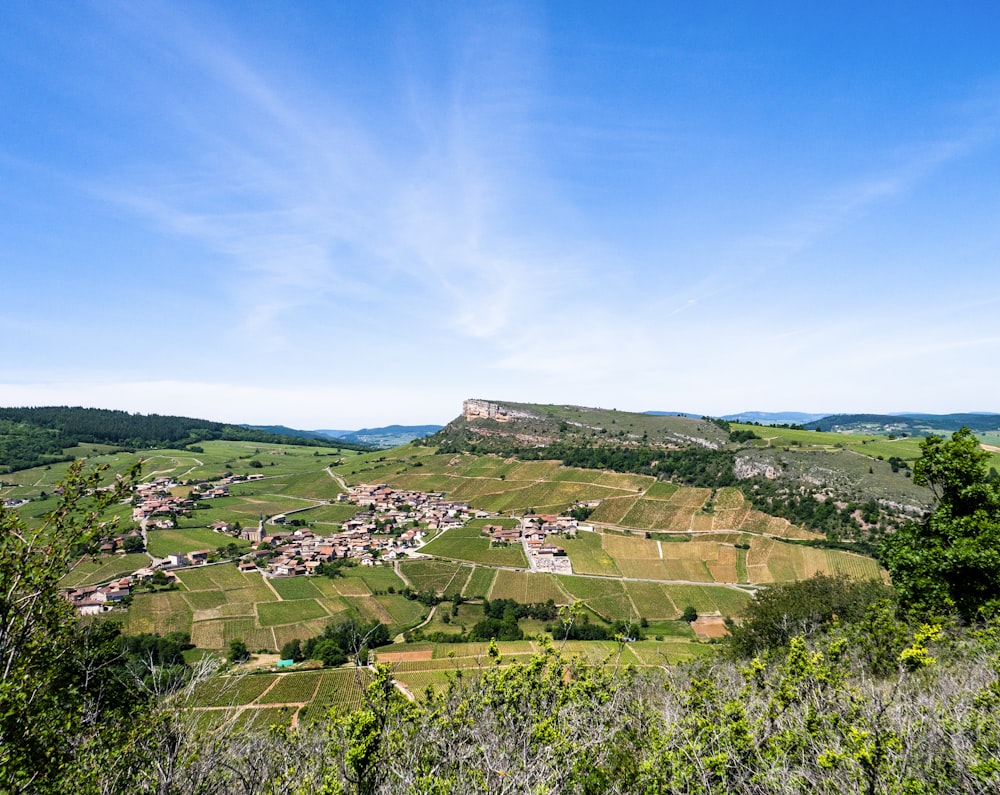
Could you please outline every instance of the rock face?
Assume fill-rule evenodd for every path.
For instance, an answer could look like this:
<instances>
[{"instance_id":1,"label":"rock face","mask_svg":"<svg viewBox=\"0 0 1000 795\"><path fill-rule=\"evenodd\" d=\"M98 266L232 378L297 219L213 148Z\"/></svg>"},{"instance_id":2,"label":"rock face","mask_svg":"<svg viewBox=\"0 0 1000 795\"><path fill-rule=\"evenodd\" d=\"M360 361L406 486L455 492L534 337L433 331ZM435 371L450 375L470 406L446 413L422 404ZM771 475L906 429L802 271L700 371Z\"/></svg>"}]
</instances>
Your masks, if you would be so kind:
<instances>
[{"instance_id":1,"label":"rock face","mask_svg":"<svg viewBox=\"0 0 1000 795\"><path fill-rule=\"evenodd\" d=\"M762 476L771 480L778 478L781 474L781 469L770 463L756 460L746 457L741 458L737 458L734 464L734 474L737 479L744 479L756 476Z\"/></svg>"},{"instance_id":2,"label":"rock face","mask_svg":"<svg viewBox=\"0 0 1000 795\"><path fill-rule=\"evenodd\" d=\"M498 404L478 399L469 399L464 401L463 408L463 417L469 421L477 419L488 419L500 422L508 422L514 417L529 418L533 416L527 413L509 409Z\"/></svg>"}]
</instances>

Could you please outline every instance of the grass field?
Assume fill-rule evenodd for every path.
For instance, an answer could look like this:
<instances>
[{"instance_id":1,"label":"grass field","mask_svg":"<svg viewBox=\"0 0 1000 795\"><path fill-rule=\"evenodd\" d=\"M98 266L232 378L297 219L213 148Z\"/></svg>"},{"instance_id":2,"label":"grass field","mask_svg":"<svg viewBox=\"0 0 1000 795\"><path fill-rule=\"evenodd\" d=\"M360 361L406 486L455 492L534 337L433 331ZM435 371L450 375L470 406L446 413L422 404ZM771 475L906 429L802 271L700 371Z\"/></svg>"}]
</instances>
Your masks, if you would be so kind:
<instances>
[{"instance_id":1,"label":"grass field","mask_svg":"<svg viewBox=\"0 0 1000 795\"><path fill-rule=\"evenodd\" d=\"M214 551L219 547L233 543L242 548L249 548L249 543L225 534L215 532L209 529L194 528L190 529L149 529L147 548L150 554L161 558L173 552L186 553L206 549Z\"/></svg>"}]
</instances>

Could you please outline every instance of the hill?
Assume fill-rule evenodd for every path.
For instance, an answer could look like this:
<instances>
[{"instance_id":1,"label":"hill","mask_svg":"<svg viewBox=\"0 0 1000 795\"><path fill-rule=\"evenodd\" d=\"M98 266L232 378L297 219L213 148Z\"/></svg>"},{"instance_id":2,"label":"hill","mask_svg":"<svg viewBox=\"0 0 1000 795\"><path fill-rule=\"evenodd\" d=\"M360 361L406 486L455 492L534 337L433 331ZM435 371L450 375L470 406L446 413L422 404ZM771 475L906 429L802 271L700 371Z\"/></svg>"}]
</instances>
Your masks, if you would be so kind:
<instances>
[{"instance_id":1,"label":"hill","mask_svg":"<svg viewBox=\"0 0 1000 795\"><path fill-rule=\"evenodd\" d=\"M331 444L329 439L312 438L180 416L130 413L124 411L62 406L56 407L0 408L0 472L10 472L35 466L70 460L75 456L68 450L82 443L109 445L129 450L150 449L161 447L184 449L211 440L241 440L265 443L280 443L317 446ZM341 446L353 448L371 449L364 445L345 441Z\"/></svg>"},{"instance_id":2,"label":"hill","mask_svg":"<svg viewBox=\"0 0 1000 795\"><path fill-rule=\"evenodd\" d=\"M772 412L748 411L735 414L725 415L721 418L732 422L757 423L765 425L784 424L803 424L822 419L830 415L821 413L810 413L790 411L784 412Z\"/></svg>"},{"instance_id":3,"label":"hill","mask_svg":"<svg viewBox=\"0 0 1000 795\"><path fill-rule=\"evenodd\" d=\"M803 424L806 429L865 434L925 436L932 434L942 435L951 433L965 427L979 434L1000 432L1000 415L984 413L922 414L835 414L808 422Z\"/></svg>"},{"instance_id":4,"label":"hill","mask_svg":"<svg viewBox=\"0 0 1000 795\"><path fill-rule=\"evenodd\" d=\"M672 415L639 414L594 408L466 400L462 415L422 443L437 446L441 452L491 453L526 460L556 460L567 466L635 473L690 486L715 489L738 486L755 509L790 520L835 539L862 542L865 548L906 519L922 515L931 505L931 491L912 483L910 463L920 455L916 439L895 440L819 432L779 426L739 425L725 420Z\"/></svg>"},{"instance_id":5,"label":"hill","mask_svg":"<svg viewBox=\"0 0 1000 795\"><path fill-rule=\"evenodd\" d=\"M373 428L363 428L355 431L341 430L319 430L314 433L336 438L359 444L386 449L409 443L415 439L423 438L441 430L443 426L437 425L427 425L407 426L394 424L388 426Z\"/></svg>"}]
</instances>

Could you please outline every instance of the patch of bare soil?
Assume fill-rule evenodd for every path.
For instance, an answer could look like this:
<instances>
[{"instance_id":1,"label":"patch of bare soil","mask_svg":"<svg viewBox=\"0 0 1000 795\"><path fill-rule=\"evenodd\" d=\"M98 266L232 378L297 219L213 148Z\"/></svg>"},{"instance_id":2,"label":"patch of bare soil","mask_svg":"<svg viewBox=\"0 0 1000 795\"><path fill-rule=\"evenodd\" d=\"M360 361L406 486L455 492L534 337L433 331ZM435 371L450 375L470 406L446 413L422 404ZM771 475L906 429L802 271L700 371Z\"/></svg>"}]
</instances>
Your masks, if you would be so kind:
<instances>
[{"instance_id":1,"label":"patch of bare soil","mask_svg":"<svg viewBox=\"0 0 1000 795\"><path fill-rule=\"evenodd\" d=\"M695 621L691 623L692 628L699 639L713 639L725 637L729 634L723 616L699 616Z\"/></svg>"},{"instance_id":2,"label":"patch of bare soil","mask_svg":"<svg viewBox=\"0 0 1000 795\"><path fill-rule=\"evenodd\" d=\"M433 649L420 650L405 652L384 652L377 651L377 658L379 662L423 661L432 659Z\"/></svg>"}]
</instances>

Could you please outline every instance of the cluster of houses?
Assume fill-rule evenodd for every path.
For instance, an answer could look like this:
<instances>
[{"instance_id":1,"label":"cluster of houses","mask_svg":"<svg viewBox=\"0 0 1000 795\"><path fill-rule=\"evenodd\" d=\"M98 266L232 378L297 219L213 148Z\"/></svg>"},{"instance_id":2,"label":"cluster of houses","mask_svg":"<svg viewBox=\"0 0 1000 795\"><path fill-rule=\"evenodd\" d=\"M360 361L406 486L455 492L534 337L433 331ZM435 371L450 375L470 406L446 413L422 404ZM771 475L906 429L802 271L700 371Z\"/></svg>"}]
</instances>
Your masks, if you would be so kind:
<instances>
[{"instance_id":1,"label":"cluster of houses","mask_svg":"<svg viewBox=\"0 0 1000 795\"><path fill-rule=\"evenodd\" d=\"M407 490L396 490L384 484L351 486L347 493L338 495L338 501L352 503L378 511L382 522L398 526L410 523L417 522L434 531L463 526L469 519L490 517L488 512L471 508L468 503L445 500L443 492L423 492ZM345 530L350 523L345 523Z\"/></svg>"},{"instance_id":2,"label":"cluster of houses","mask_svg":"<svg viewBox=\"0 0 1000 795\"><path fill-rule=\"evenodd\" d=\"M241 570L249 571L262 566L269 576L284 577L315 574L322 564L344 559L352 559L365 566L372 566L401 557L418 544L425 534L422 529L412 528L394 537L388 536L373 537L367 529L350 529L327 536L320 536L307 529L265 536L260 547L251 554L251 560L240 564Z\"/></svg>"},{"instance_id":3,"label":"cluster of houses","mask_svg":"<svg viewBox=\"0 0 1000 795\"><path fill-rule=\"evenodd\" d=\"M91 615L107 612L120 605L130 596L134 585L138 582L147 582L153 579L157 571L149 567L140 569L131 575L122 577L106 585L81 587L63 592L62 596L82 615ZM170 572L163 572L161 575L166 585L177 581L176 575Z\"/></svg>"},{"instance_id":4,"label":"cluster of houses","mask_svg":"<svg viewBox=\"0 0 1000 795\"><path fill-rule=\"evenodd\" d=\"M159 477L150 481L137 484L134 490L134 504L132 515L133 521L144 522L148 526L160 528L169 528L173 526L173 519L177 514L189 512L194 506L194 500L189 497L176 497L170 491L180 485L169 478Z\"/></svg>"},{"instance_id":5,"label":"cluster of houses","mask_svg":"<svg viewBox=\"0 0 1000 795\"><path fill-rule=\"evenodd\" d=\"M148 526L159 528L170 528L173 524L172 517L193 510L196 500L207 500L228 496L230 484L260 479L264 476L257 474L249 475L229 474L216 481L193 483L188 497L178 497L172 493L180 484L170 478L160 477L136 485L134 492L134 506L131 518L138 522L146 522Z\"/></svg>"},{"instance_id":6,"label":"cluster of houses","mask_svg":"<svg viewBox=\"0 0 1000 795\"><path fill-rule=\"evenodd\" d=\"M364 484L350 487L348 493L337 496L338 501L355 504L362 508L354 517L343 522L341 532L321 537L306 529L261 536L255 540L259 548L252 555L259 558L267 573L273 576L295 576L314 573L321 564L343 559L353 559L366 566L374 566L409 555L421 542L428 530L439 530L464 526L470 519L490 516L487 512L472 509L466 502L445 501L443 493L397 490L383 484ZM263 521L258 532L263 533ZM280 516L272 521L280 523Z\"/></svg>"}]
</instances>

